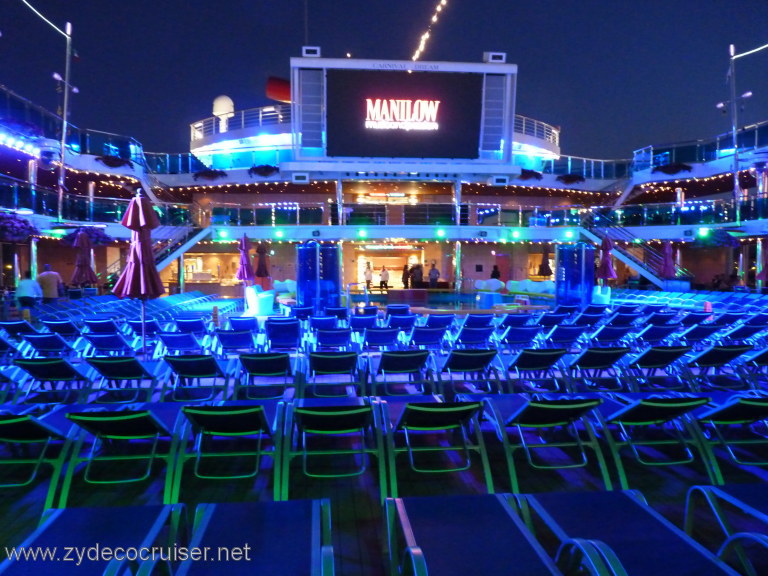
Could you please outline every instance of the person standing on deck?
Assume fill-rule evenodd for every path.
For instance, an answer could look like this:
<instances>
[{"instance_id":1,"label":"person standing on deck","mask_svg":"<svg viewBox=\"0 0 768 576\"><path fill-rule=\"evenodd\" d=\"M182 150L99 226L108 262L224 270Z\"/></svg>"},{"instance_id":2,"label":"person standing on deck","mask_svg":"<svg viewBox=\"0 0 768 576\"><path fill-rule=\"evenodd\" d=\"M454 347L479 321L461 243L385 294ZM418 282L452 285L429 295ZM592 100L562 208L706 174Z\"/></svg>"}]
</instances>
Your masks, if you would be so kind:
<instances>
[{"instance_id":1,"label":"person standing on deck","mask_svg":"<svg viewBox=\"0 0 768 576\"><path fill-rule=\"evenodd\" d=\"M413 265L411 269L411 288L422 288L423 276L423 269L421 264L419 263Z\"/></svg>"},{"instance_id":2,"label":"person standing on deck","mask_svg":"<svg viewBox=\"0 0 768 576\"><path fill-rule=\"evenodd\" d=\"M37 280L32 278L31 271L26 271L23 278L19 283L15 291L15 298L17 301L17 307L20 311L23 308L34 308L36 302L43 297L43 292L41 287Z\"/></svg>"},{"instance_id":3,"label":"person standing on deck","mask_svg":"<svg viewBox=\"0 0 768 576\"><path fill-rule=\"evenodd\" d=\"M37 281L41 287L43 294L43 303L52 303L56 301L61 294L63 294L63 281L59 273L53 270L50 264L44 264L44 272L43 272L37 276Z\"/></svg>"},{"instance_id":4,"label":"person standing on deck","mask_svg":"<svg viewBox=\"0 0 768 576\"><path fill-rule=\"evenodd\" d=\"M408 264L406 263L403 268L401 280L403 285L403 289L408 289L409 287L410 273Z\"/></svg>"},{"instance_id":5,"label":"person standing on deck","mask_svg":"<svg viewBox=\"0 0 768 576\"><path fill-rule=\"evenodd\" d=\"M364 273L364 277L367 291L371 291L373 274L370 262L368 262L365 269Z\"/></svg>"},{"instance_id":6,"label":"person standing on deck","mask_svg":"<svg viewBox=\"0 0 768 576\"><path fill-rule=\"evenodd\" d=\"M439 270L436 267L434 263L433 263L430 270L428 275L429 281L429 288L437 288L437 282L440 276Z\"/></svg>"},{"instance_id":7,"label":"person standing on deck","mask_svg":"<svg viewBox=\"0 0 768 576\"><path fill-rule=\"evenodd\" d=\"M380 289L385 290L383 289L388 289L389 273L385 266L382 266L382 269L380 273Z\"/></svg>"}]
</instances>

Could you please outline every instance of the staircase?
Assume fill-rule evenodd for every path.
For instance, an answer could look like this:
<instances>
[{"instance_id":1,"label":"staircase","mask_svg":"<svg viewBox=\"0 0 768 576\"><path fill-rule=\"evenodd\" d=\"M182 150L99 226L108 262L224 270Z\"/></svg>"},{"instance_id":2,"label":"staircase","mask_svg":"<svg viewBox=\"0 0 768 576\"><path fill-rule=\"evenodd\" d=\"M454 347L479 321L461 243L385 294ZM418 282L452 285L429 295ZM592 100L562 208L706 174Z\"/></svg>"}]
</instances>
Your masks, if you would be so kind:
<instances>
[{"instance_id":1,"label":"staircase","mask_svg":"<svg viewBox=\"0 0 768 576\"><path fill-rule=\"evenodd\" d=\"M158 243L153 246L153 253L157 270L161 271L190 248L207 237L211 232L211 228L196 228L191 226L181 227L180 228L168 226L167 228L174 228L173 233L168 239ZM107 276L120 274L123 266L121 261L118 260L108 265L106 272ZM162 230L167 227L162 227L158 230Z\"/></svg>"},{"instance_id":2,"label":"staircase","mask_svg":"<svg viewBox=\"0 0 768 576\"><path fill-rule=\"evenodd\" d=\"M208 227L204 228L199 228L189 227L180 230L178 234L171 238L167 241L155 246L154 250L156 266L159 272L196 244L210 235L212 229Z\"/></svg>"},{"instance_id":3,"label":"staircase","mask_svg":"<svg viewBox=\"0 0 768 576\"><path fill-rule=\"evenodd\" d=\"M690 291L690 281L692 274L686 270L676 266L676 275L674 279L662 278L661 273L663 262L663 254L635 236L625 228L614 221L607 215L589 212L584 214L581 221L582 235L587 239L599 246L604 238L607 237L614 241L618 240L629 243L633 246L642 250L642 257L639 257L625 248L615 245L612 253L616 258L624 263L662 290L671 291Z\"/></svg>"}]
</instances>

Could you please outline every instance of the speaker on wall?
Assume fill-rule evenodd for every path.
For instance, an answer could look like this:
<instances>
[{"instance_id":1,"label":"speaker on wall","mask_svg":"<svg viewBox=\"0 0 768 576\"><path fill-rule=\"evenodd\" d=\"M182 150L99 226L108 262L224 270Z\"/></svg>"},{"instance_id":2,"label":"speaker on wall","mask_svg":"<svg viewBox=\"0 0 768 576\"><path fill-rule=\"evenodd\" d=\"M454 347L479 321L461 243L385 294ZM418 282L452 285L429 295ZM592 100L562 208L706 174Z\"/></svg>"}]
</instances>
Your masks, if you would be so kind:
<instances>
[{"instance_id":1,"label":"speaker on wall","mask_svg":"<svg viewBox=\"0 0 768 576\"><path fill-rule=\"evenodd\" d=\"M506 53L500 52L483 52L483 62L488 63L506 63Z\"/></svg>"},{"instance_id":2,"label":"speaker on wall","mask_svg":"<svg viewBox=\"0 0 768 576\"><path fill-rule=\"evenodd\" d=\"M509 176L493 176L488 180L488 184L492 186L505 186L509 184Z\"/></svg>"}]
</instances>

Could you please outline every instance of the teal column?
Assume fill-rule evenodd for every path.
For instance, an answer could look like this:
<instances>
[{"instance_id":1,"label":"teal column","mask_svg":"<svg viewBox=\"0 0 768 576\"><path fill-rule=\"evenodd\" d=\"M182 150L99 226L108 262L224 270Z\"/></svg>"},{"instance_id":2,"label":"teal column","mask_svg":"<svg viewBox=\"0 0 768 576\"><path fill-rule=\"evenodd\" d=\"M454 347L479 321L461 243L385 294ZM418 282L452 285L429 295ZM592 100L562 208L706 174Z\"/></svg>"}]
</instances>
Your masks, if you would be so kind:
<instances>
[{"instance_id":1,"label":"teal column","mask_svg":"<svg viewBox=\"0 0 768 576\"><path fill-rule=\"evenodd\" d=\"M178 277L179 293L185 293L185 277L184 258L183 254L177 259L178 273Z\"/></svg>"},{"instance_id":2,"label":"teal column","mask_svg":"<svg viewBox=\"0 0 768 576\"><path fill-rule=\"evenodd\" d=\"M37 248L38 239L33 237L30 241L30 269L32 276L32 278L36 278L38 274L38 246Z\"/></svg>"},{"instance_id":3,"label":"teal column","mask_svg":"<svg viewBox=\"0 0 768 576\"><path fill-rule=\"evenodd\" d=\"M20 262L18 250L16 245L14 245L13 258L13 264L14 286L17 288L21 279Z\"/></svg>"}]
</instances>

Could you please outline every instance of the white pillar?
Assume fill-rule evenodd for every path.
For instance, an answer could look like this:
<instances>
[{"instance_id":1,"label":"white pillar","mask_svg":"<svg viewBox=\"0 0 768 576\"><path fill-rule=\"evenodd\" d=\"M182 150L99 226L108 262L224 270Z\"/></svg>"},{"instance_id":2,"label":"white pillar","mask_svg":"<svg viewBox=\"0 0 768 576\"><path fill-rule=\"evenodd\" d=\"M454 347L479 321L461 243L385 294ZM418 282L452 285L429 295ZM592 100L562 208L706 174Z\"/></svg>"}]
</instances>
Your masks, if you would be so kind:
<instances>
[{"instance_id":1,"label":"white pillar","mask_svg":"<svg viewBox=\"0 0 768 576\"><path fill-rule=\"evenodd\" d=\"M93 223L94 219L94 209L95 191L96 185L95 181L89 181L87 185L88 199L88 221Z\"/></svg>"},{"instance_id":2,"label":"white pillar","mask_svg":"<svg viewBox=\"0 0 768 576\"><path fill-rule=\"evenodd\" d=\"M463 277L462 270L462 246L460 241L456 241L454 251L454 260L455 258L454 267L455 289L456 294L461 293Z\"/></svg>"},{"instance_id":3,"label":"white pillar","mask_svg":"<svg viewBox=\"0 0 768 576\"><path fill-rule=\"evenodd\" d=\"M453 188L454 197L455 213L455 225L461 225L461 180L455 180Z\"/></svg>"},{"instance_id":4,"label":"white pillar","mask_svg":"<svg viewBox=\"0 0 768 576\"><path fill-rule=\"evenodd\" d=\"M747 277L747 268L749 260L749 244L742 244L739 254L738 267L737 274L740 285L745 286Z\"/></svg>"},{"instance_id":5,"label":"white pillar","mask_svg":"<svg viewBox=\"0 0 768 576\"><path fill-rule=\"evenodd\" d=\"M342 180L338 179L336 182L336 191L337 213L338 225L345 225L346 221L343 203L343 189Z\"/></svg>"}]
</instances>

